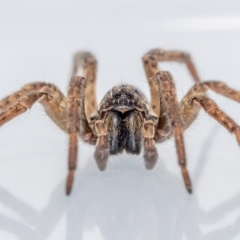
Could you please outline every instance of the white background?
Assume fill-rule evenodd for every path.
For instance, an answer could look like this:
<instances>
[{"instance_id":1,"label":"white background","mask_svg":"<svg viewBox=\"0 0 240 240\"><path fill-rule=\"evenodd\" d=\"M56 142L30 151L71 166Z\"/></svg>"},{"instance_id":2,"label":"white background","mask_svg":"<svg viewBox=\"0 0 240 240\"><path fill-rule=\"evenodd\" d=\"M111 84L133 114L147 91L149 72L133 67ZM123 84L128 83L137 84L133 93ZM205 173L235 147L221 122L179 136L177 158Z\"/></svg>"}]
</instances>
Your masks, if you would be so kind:
<instances>
[{"instance_id":1,"label":"white background","mask_svg":"<svg viewBox=\"0 0 240 240\"><path fill-rule=\"evenodd\" d=\"M221 126L203 112L196 121L185 134L185 139L189 170L192 178L194 191L191 196L185 190L178 165L174 143L172 140L158 146L159 160L154 170L150 171L145 170L142 156L120 155L110 158L107 171L99 173L93 158L93 147L79 142L80 151L75 183L72 194L67 198L64 193L67 164L68 138L46 116L40 105L36 104L31 110L8 123L0 128L0 239L9 240L68 239L99 240L188 239L235 240L240 238L240 151L235 139ZM190 52L203 80L222 80L234 88L240 89L240 1L181 1L173 0L157 1L153 0L145 1L128 0L114 1L107 0L69 1L44 0L40 1L9 1L0 1L0 99L19 89L28 82L43 81L54 83L66 94L72 65L72 55L79 50L91 50L99 61L97 89L97 97L99 101L110 87L122 82L137 85L149 98L149 90L140 59L144 53L152 48L160 47L167 50L174 49ZM168 63L161 65L162 69L171 71L177 84L177 92L180 99L193 84L184 65ZM240 104L214 94L209 94L227 113L240 123Z\"/></svg>"}]
</instances>

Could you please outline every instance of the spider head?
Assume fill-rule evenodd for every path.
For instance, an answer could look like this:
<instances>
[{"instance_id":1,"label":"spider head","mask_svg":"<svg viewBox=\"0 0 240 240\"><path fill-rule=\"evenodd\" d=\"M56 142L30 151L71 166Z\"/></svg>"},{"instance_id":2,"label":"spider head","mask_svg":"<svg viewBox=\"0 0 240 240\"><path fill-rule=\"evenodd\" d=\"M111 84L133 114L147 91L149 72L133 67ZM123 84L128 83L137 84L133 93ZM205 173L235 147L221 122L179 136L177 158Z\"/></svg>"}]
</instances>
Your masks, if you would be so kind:
<instances>
[{"instance_id":1,"label":"spider head","mask_svg":"<svg viewBox=\"0 0 240 240\"><path fill-rule=\"evenodd\" d=\"M114 87L111 91L111 95L108 101L112 106L112 110L114 110L123 113L133 110L135 106L134 104L136 97L135 89L131 86L127 85L119 85L121 86Z\"/></svg>"},{"instance_id":2,"label":"spider head","mask_svg":"<svg viewBox=\"0 0 240 240\"><path fill-rule=\"evenodd\" d=\"M121 85L114 87L109 91L107 93L104 97L99 106L98 111L100 115L104 114L109 111L116 111L122 114L124 114L130 111L138 110L142 108L142 105L146 104L147 101L142 93L134 87L130 85Z\"/></svg>"}]
</instances>

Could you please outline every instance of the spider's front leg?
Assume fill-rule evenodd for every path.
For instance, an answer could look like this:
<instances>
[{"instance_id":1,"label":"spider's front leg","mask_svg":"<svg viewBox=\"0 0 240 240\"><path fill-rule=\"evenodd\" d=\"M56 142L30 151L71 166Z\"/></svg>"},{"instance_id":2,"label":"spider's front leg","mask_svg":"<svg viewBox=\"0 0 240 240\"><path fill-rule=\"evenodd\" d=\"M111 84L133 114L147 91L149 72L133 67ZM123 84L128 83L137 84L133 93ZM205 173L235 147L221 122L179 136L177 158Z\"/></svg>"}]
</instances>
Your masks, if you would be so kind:
<instances>
[{"instance_id":1,"label":"spider's front leg","mask_svg":"<svg viewBox=\"0 0 240 240\"><path fill-rule=\"evenodd\" d=\"M97 61L91 53L85 52L80 52L75 55L74 66L72 75L75 75L79 67L83 67L84 75L88 82L88 86L86 86L86 79L79 77L74 77L71 79L67 100L57 87L52 84L43 83L43 82L29 84L25 86L20 90L0 101L0 126L1 126L17 116L31 108L34 103L38 102L43 106L46 113L54 122L59 127L65 132L69 134L69 171L66 186L66 193L69 194L72 187L74 176L74 172L76 168L78 144L78 137L80 136L82 140L90 144L95 144L97 140L90 127L88 121L89 116L96 107L95 88L95 84ZM85 100L85 87L87 96Z\"/></svg>"},{"instance_id":2,"label":"spider's front leg","mask_svg":"<svg viewBox=\"0 0 240 240\"><path fill-rule=\"evenodd\" d=\"M35 102L39 102L43 106L45 111L50 118L64 131L69 133L70 137L69 166L70 171L67 183L67 194L69 194L71 189L73 178L73 171L76 167L77 147L79 127L80 121L79 115L80 113L79 108L80 106L79 99L82 95L76 96L79 93L77 88L82 89L77 85L84 80L77 78L73 78L70 85L69 94L69 105L67 100L57 87L51 84L43 83L32 83L25 86L19 91L7 97L0 101L0 126L1 126L15 117L26 111L32 107Z\"/></svg>"},{"instance_id":3,"label":"spider's front leg","mask_svg":"<svg viewBox=\"0 0 240 240\"><path fill-rule=\"evenodd\" d=\"M72 188L77 161L78 143L78 135L85 142L90 144L95 145L97 140L96 136L93 132L88 122L92 113L96 110L97 106L95 91L96 74L97 66L97 61L93 55L89 52L77 52L74 57L74 61L72 73L72 78L69 86L68 97L68 123L69 145L69 150L68 165L69 171L67 179L66 188L66 192L68 196ZM84 78L76 76L79 68L82 68Z\"/></svg>"},{"instance_id":4,"label":"spider's front leg","mask_svg":"<svg viewBox=\"0 0 240 240\"><path fill-rule=\"evenodd\" d=\"M190 194L192 191L192 187L190 178L187 170L186 163L186 156L184 143L183 132L183 124L181 115L181 111L179 105L176 94L175 85L172 78L170 73L162 71L157 74L156 75L156 81L159 87L159 93L160 93L162 97L161 101L164 103L166 111L165 114L167 114L171 125L171 129L173 133L175 139L175 143L177 151L178 159L179 166L181 167L182 174L186 188ZM157 133L158 129L156 129Z\"/></svg>"},{"instance_id":5,"label":"spider's front leg","mask_svg":"<svg viewBox=\"0 0 240 240\"><path fill-rule=\"evenodd\" d=\"M73 183L74 177L74 173L76 169L77 162L78 144L78 137L80 136L82 140L88 143L92 144L96 144L96 139L88 123L85 108L85 91L87 83L86 79L82 77L72 77L69 87L68 94L68 110L67 129L69 136L69 146L68 167L68 171L69 169L66 185L66 194L69 195L71 191Z\"/></svg>"}]
</instances>

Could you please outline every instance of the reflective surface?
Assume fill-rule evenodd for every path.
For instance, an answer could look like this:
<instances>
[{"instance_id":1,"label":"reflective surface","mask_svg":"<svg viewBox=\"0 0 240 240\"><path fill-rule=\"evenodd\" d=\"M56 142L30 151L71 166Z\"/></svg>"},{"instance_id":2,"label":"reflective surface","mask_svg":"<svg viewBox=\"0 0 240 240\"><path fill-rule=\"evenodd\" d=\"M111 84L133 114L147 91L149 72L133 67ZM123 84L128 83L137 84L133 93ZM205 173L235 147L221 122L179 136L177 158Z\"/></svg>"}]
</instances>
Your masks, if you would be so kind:
<instances>
[{"instance_id":1,"label":"reflective surface","mask_svg":"<svg viewBox=\"0 0 240 240\"><path fill-rule=\"evenodd\" d=\"M193 194L189 195L184 187L177 161L174 140L158 145L159 161L152 171L145 170L142 155L136 156L123 154L110 158L106 172L99 172L93 158L93 147L80 143L79 163L72 194L67 198L64 192L67 169L67 152L68 138L46 116L40 105L36 104L30 111L0 128L0 239L11 240L54 239L63 240L67 239L100 240L181 239L185 240L200 239L238 239L240 235L240 150L233 136L202 112L196 121L185 134L185 139L189 170L193 184ZM99 102L109 89L119 83L125 83L135 85L149 97L149 91L141 62L142 55L152 48L176 49L187 51L191 54L203 80L222 80L236 89L240 89L240 74L239 70L240 54L240 31L239 4L236 0L229 4L224 1L179 2L174 1L139 3L133 0L115 3L91 1L70 1L66 2L52 1L42 1L38 3L27 1L16 2L10 1L1 5L0 12L0 85L0 99L12 93L28 82L43 81L54 83L66 94L71 70L72 56L76 50L90 50L95 54L99 64L97 90ZM176 82L179 99L183 97L193 83L185 67L180 64L163 63L162 69L171 71ZM210 92L209 95L233 118L240 124L240 105Z\"/></svg>"}]
</instances>

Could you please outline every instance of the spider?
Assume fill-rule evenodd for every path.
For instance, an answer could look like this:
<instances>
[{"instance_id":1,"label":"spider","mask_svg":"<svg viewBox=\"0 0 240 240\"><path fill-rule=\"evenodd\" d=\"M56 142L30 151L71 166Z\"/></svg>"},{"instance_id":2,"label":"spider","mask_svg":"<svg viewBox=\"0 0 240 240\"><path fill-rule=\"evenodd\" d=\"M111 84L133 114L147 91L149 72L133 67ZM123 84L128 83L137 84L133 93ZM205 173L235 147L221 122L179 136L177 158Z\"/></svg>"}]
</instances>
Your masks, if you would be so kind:
<instances>
[{"instance_id":1,"label":"spider","mask_svg":"<svg viewBox=\"0 0 240 240\"><path fill-rule=\"evenodd\" d=\"M192 187L186 164L186 158L183 133L193 122L202 108L212 117L225 127L229 132L235 134L237 140L240 145L240 126L221 110L214 101L206 96L206 92L210 89L240 103L240 92L233 89L219 81L209 81L201 82L190 55L180 51L165 51L161 49L153 49L145 54L142 59L151 94L151 105L143 94L135 87L125 84L114 87L108 91L98 106L95 94L95 89L97 62L94 56L89 52L80 52L75 54L71 80L66 98L54 84L38 82L28 84L18 91L0 101L0 126L31 108L34 103L39 102L43 107L46 113L58 127L69 135L68 174L66 184L66 195L70 194L72 188L76 167L78 147L78 138L85 142L95 146L94 158L100 171L106 170L108 156L118 154L124 151L131 154L140 154L142 146L144 150L143 156L146 168L150 170L154 167L158 159L158 155L155 143L159 143L173 137L175 142L179 164L187 191L192 193ZM182 100L178 102L173 78L169 72L160 70L157 63L162 61L173 61L185 63L195 83ZM76 76L78 71L82 67L84 77Z\"/></svg>"}]
</instances>

